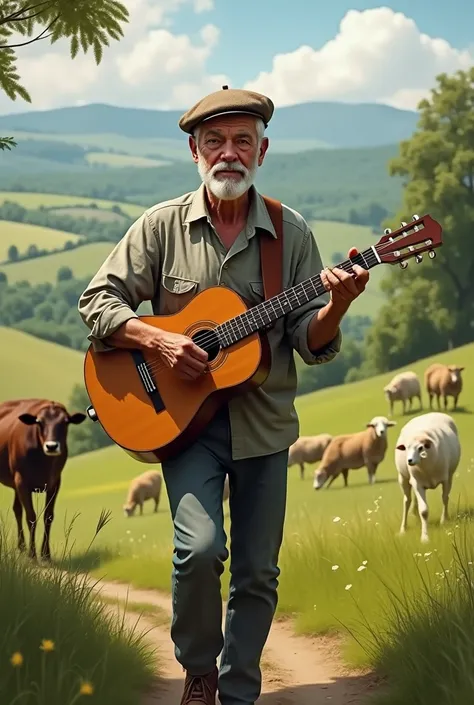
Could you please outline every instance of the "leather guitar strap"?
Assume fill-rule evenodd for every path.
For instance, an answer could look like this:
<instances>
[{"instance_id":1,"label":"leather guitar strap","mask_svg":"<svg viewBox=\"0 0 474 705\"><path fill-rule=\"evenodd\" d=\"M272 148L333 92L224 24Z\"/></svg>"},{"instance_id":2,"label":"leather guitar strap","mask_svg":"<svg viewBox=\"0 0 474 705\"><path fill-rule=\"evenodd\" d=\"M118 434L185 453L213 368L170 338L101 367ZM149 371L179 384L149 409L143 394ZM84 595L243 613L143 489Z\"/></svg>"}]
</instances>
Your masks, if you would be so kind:
<instances>
[{"instance_id":1,"label":"leather guitar strap","mask_svg":"<svg viewBox=\"0 0 474 705\"><path fill-rule=\"evenodd\" d=\"M278 200L266 196L262 196L276 233L276 239L269 233L260 233L260 253L262 276L265 298L268 299L280 293L283 288L283 228L282 205Z\"/></svg>"}]
</instances>

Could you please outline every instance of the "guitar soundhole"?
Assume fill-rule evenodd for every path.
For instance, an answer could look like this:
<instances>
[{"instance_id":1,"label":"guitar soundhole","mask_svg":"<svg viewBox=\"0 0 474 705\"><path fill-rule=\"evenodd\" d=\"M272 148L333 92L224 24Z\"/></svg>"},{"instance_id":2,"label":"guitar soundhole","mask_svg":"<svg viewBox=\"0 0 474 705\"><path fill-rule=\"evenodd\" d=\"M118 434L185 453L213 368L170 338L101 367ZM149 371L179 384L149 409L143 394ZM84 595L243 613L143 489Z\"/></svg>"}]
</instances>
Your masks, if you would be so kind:
<instances>
[{"instance_id":1,"label":"guitar soundhole","mask_svg":"<svg viewBox=\"0 0 474 705\"><path fill-rule=\"evenodd\" d=\"M221 350L217 334L211 329L202 329L190 336L194 343L208 353L208 361L210 362L215 359Z\"/></svg>"}]
</instances>

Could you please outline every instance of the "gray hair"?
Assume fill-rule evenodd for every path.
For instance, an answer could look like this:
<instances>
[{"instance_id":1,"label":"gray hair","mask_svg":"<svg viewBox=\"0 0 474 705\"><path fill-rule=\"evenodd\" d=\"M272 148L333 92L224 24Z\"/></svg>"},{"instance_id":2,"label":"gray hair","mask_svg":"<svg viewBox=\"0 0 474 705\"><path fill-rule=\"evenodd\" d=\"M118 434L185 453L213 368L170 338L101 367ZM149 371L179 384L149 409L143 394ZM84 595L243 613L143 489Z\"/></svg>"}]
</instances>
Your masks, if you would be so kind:
<instances>
[{"instance_id":1,"label":"gray hair","mask_svg":"<svg viewBox=\"0 0 474 705\"><path fill-rule=\"evenodd\" d=\"M255 117L255 123L257 134L258 147L259 147L263 139L265 131L265 126L264 121L259 117ZM201 128L202 123L196 127L193 132L193 136L196 142L198 141L199 137L199 132Z\"/></svg>"}]
</instances>

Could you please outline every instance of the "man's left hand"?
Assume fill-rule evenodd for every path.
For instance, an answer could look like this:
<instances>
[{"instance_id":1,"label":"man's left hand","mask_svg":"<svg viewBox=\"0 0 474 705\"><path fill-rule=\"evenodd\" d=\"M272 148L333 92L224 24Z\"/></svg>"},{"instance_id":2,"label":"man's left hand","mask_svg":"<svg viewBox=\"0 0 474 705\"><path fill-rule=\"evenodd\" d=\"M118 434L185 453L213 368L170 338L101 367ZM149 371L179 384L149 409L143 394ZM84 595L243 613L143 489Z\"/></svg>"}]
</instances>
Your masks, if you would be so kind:
<instances>
[{"instance_id":1,"label":"man's left hand","mask_svg":"<svg viewBox=\"0 0 474 705\"><path fill-rule=\"evenodd\" d=\"M345 270L335 267L331 269L325 268L321 273L321 279L326 291L330 292L332 303L339 308L348 309L351 303L364 291L369 279L369 271L355 264L352 267L353 273L346 272ZM355 248L350 248L348 255L349 258L354 257L359 251Z\"/></svg>"}]
</instances>

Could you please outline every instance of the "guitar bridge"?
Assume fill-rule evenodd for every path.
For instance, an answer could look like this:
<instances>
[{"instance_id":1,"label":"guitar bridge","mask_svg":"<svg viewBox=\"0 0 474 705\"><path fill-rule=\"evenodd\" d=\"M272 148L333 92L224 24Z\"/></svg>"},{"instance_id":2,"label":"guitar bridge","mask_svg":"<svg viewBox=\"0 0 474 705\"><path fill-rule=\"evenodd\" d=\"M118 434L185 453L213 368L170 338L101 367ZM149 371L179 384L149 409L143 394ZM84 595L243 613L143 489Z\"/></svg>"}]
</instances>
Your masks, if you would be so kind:
<instances>
[{"instance_id":1,"label":"guitar bridge","mask_svg":"<svg viewBox=\"0 0 474 705\"><path fill-rule=\"evenodd\" d=\"M145 358L142 352L138 350L131 350L130 352L133 358L137 372L139 376L144 388L148 395L157 414L165 410L165 406L152 374L148 366Z\"/></svg>"}]
</instances>

